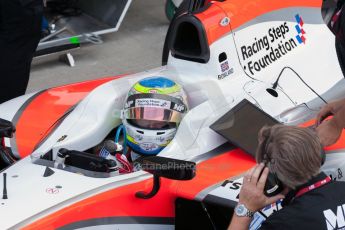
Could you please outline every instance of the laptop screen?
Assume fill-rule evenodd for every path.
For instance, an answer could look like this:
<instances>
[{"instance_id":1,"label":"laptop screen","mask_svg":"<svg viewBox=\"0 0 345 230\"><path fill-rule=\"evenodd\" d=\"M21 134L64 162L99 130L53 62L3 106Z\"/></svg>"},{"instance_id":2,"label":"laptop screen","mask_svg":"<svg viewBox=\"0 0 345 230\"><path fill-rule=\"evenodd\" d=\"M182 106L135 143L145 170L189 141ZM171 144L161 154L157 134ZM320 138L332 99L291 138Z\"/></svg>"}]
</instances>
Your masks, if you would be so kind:
<instances>
[{"instance_id":1,"label":"laptop screen","mask_svg":"<svg viewBox=\"0 0 345 230\"><path fill-rule=\"evenodd\" d=\"M279 123L278 121L248 101L249 100L244 99L223 116L210 126L210 128L222 136L229 141L229 142L245 151L254 157L258 143L258 134L260 130L263 126L271 126Z\"/></svg>"}]
</instances>

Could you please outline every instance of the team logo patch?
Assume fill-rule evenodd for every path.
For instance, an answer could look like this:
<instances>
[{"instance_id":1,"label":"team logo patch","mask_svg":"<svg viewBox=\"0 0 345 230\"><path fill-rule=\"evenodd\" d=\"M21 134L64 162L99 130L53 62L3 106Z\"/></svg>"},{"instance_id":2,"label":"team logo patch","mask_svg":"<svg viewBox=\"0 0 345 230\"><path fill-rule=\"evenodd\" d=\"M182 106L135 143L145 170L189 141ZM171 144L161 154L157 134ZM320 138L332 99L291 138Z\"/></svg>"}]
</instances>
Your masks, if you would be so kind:
<instances>
[{"instance_id":1,"label":"team logo patch","mask_svg":"<svg viewBox=\"0 0 345 230\"><path fill-rule=\"evenodd\" d=\"M345 216L344 212L345 204L344 204L336 207L336 208L324 210L323 213L324 215L327 228L327 230L340 229L344 229L345 227Z\"/></svg>"},{"instance_id":2,"label":"team logo patch","mask_svg":"<svg viewBox=\"0 0 345 230\"><path fill-rule=\"evenodd\" d=\"M295 17L297 24L295 27L298 34L296 37L296 38L299 43L300 44L304 43L305 44L306 39L304 35L306 34L303 28L304 23L302 17L298 16L300 15L298 13Z\"/></svg>"},{"instance_id":3,"label":"team logo patch","mask_svg":"<svg viewBox=\"0 0 345 230\"><path fill-rule=\"evenodd\" d=\"M229 69L229 65L228 61L224 61L226 62L221 63L221 71L224 72L228 70Z\"/></svg>"},{"instance_id":4,"label":"team logo patch","mask_svg":"<svg viewBox=\"0 0 345 230\"><path fill-rule=\"evenodd\" d=\"M103 146L100 151L99 154L100 157L105 158L109 156L110 154L110 152Z\"/></svg>"},{"instance_id":5,"label":"team logo patch","mask_svg":"<svg viewBox=\"0 0 345 230\"><path fill-rule=\"evenodd\" d=\"M154 107L165 108L169 109L171 105L171 103L172 102L159 99L147 98L144 98L140 99L136 99L135 104L136 107Z\"/></svg>"}]
</instances>

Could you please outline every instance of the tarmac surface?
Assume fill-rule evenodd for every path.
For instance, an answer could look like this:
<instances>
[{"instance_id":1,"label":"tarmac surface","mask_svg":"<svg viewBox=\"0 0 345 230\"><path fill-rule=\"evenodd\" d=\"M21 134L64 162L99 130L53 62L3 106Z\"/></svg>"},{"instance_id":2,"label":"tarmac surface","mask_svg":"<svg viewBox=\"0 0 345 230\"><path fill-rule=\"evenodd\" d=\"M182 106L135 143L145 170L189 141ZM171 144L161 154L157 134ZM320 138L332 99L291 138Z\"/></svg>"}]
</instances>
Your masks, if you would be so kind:
<instances>
[{"instance_id":1,"label":"tarmac surface","mask_svg":"<svg viewBox=\"0 0 345 230\"><path fill-rule=\"evenodd\" d=\"M81 49L71 52L74 57L76 63L76 67L71 67L64 63L59 61L56 55L33 61L27 93L56 86L99 78L103 77L129 73L135 73L160 66L165 36L169 25L164 9L165 0L133 0L118 32L113 33L102 36L104 43L100 45L83 45Z\"/></svg>"}]
</instances>

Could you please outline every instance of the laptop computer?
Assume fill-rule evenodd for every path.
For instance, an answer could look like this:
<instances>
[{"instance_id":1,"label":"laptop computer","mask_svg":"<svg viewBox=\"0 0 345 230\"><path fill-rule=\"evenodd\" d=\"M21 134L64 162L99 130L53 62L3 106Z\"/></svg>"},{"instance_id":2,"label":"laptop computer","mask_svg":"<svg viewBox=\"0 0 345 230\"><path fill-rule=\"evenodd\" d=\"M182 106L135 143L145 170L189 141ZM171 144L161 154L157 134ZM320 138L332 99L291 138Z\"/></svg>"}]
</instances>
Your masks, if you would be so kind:
<instances>
[{"instance_id":1,"label":"laptop computer","mask_svg":"<svg viewBox=\"0 0 345 230\"><path fill-rule=\"evenodd\" d=\"M256 150L258 145L258 134L260 130L263 126L271 126L280 123L268 114L263 111L250 102L248 100L244 99L223 116L210 126L210 128L222 136L235 146L243 150L254 157L255 157Z\"/></svg>"}]
</instances>

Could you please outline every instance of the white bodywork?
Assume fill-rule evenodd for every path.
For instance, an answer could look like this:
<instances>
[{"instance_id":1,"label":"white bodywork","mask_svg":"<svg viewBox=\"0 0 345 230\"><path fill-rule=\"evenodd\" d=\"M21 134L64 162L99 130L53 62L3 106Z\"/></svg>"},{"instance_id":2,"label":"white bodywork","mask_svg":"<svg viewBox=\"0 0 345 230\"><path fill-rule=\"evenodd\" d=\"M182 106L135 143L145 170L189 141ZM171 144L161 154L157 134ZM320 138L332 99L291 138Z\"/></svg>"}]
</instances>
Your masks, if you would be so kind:
<instances>
[{"instance_id":1,"label":"white bodywork","mask_svg":"<svg viewBox=\"0 0 345 230\"><path fill-rule=\"evenodd\" d=\"M284 123L297 124L306 121L313 116L324 104L292 71L287 70L283 72L278 89L279 96L274 98L265 90L273 85L282 69L287 66L293 68L311 88L328 101L344 96L343 75L339 66L334 44L334 37L323 22L318 8L288 8L264 15L244 25L235 31L221 38L210 46L211 55L208 64L203 64L177 59L171 56L167 66L115 80L101 85L89 94L31 156L34 158L51 150L55 154L61 147L83 151L100 143L110 131L120 124L120 114L126 94L132 85L140 79L150 76L166 76L182 84L188 95L190 110L183 120L173 141L159 155L180 159L190 159L216 148L226 141L208 127L235 105L245 98ZM119 186L148 178L148 174L141 172L107 178L92 178L58 169L54 169L55 173L53 177L42 177L45 167L31 163L31 158L27 157L4 171L8 176L8 200L2 200L0 206L0 229L17 229L46 215L81 200L99 193ZM281 58L260 71L249 72L249 61L255 62L271 51L262 50L244 61L241 47L252 45L256 40L268 35L269 28L277 28L284 24L289 28L284 37L269 43L273 48L297 36L295 16L297 12L305 21L303 28L306 33L306 43L298 45ZM345 159L341 153L329 154L324 168L328 173L336 175L338 168L345 170ZM25 96L0 105L1 118L12 120L15 112L25 100ZM228 68L222 68L217 58L223 52L227 53ZM55 194L50 194L51 189L56 190L56 186L61 186ZM225 192L223 196L228 199L232 199L230 193ZM57 142L63 135L68 135L63 141Z\"/></svg>"}]
</instances>

